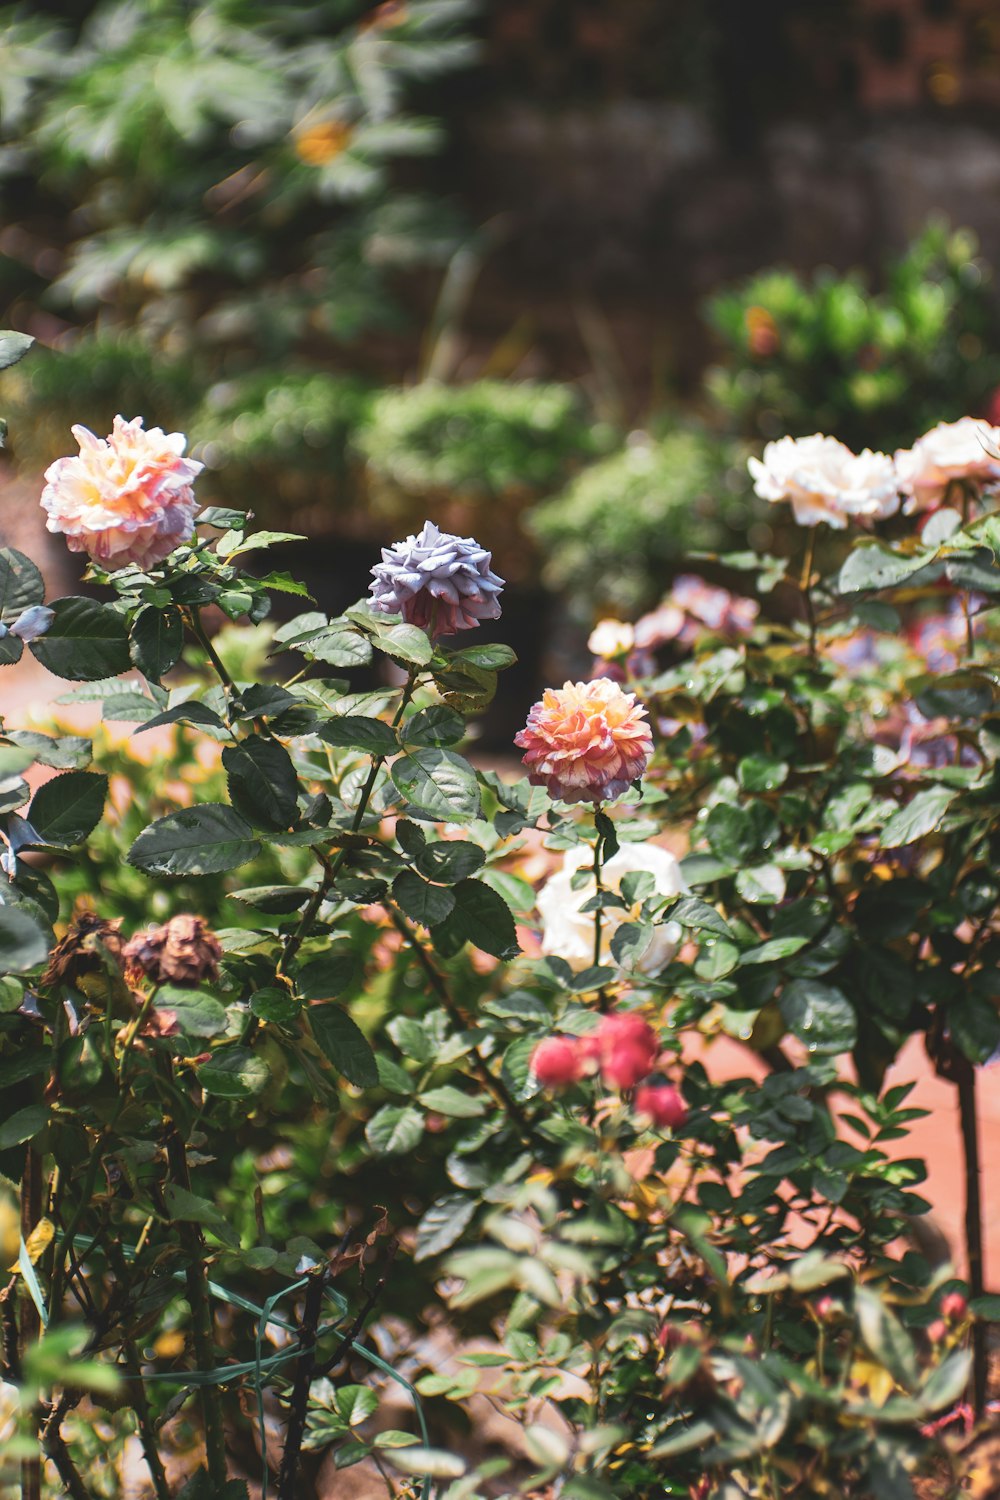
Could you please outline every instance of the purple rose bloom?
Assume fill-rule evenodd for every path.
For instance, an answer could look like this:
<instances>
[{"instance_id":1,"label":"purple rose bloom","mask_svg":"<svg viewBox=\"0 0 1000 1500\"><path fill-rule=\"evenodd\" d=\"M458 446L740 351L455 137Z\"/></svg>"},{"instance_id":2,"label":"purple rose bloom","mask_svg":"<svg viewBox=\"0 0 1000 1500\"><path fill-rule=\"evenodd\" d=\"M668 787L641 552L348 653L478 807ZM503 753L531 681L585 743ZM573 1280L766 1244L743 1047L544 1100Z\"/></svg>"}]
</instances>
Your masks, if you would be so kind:
<instances>
[{"instance_id":1,"label":"purple rose bloom","mask_svg":"<svg viewBox=\"0 0 1000 1500\"><path fill-rule=\"evenodd\" d=\"M372 608L383 613L400 613L404 621L427 630L434 640L500 617L499 595L504 581L491 570L492 555L471 538L462 538L440 530L428 520L420 533L382 550L382 562L372 569L374 580L370 588Z\"/></svg>"}]
</instances>

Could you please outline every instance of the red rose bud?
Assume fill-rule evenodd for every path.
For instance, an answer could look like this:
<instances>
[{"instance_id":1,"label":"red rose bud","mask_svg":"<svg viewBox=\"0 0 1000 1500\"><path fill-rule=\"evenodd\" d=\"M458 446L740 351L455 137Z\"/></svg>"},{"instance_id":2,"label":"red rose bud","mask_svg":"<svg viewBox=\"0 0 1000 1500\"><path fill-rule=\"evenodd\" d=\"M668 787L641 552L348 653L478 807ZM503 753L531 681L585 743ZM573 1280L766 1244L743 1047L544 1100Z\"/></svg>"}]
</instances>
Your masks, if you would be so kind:
<instances>
[{"instance_id":1,"label":"red rose bud","mask_svg":"<svg viewBox=\"0 0 1000 1500\"><path fill-rule=\"evenodd\" d=\"M829 1321L832 1317L834 1313L836 1305L831 1295L827 1294L820 1297L814 1305L814 1312L816 1317L823 1322Z\"/></svg>"},{"instance_id":2,"label":"red rose bud","mask_svg":"<svg viewBox=\"0 0 1000 1500\"><path fill-rule=\"evenodd\" d=\"M944 1341L947 1336L947 1326L942 1319L937 1319L928 1326L927 1331L929 1339L934 1343L940 1343Z\"/></svg>"},{"instance_id":3,"label":"red rose bud","mask_svg":"<svg viewBox=\"0 0 1000 1500\"><path fill-rule=\"evenodd\" d=\"M667 1083L662 1085L645 1085L637 1090L634 1103L635 1114L648 1117L657 1129L676 1129L683 1125L687 1118L687 1108L677 1089Z\"/></svg>"},{"instance_id":4,"label":"red rose bud","mask_svg":"<svg viewBox=\"0 0 1000 1500\"><path fill-rule=\"evenodd\" d=\"M563 1088L576 1081L580 1074L581 1060L580 1051L575 1040L564 1036L552 1036L542 1041L532 1054L531 1067L537 1080L543 1087L553 1089Z\"/></svg>"},{"instance_id":5,"label":"red rose bud","mask_svg":"<svg viewBox=\"0 0 1000 1500\"><path fill-rule=\"evenodd\" d=\"M605 1017L600 1023L597 1034L602 1074L608 1084L621 1090L633 1088L653 1071L659 1052L659 1041L651 1026L639 1016L629 1013L616 1013Z\"/></svg>"},{"instance_id":6,"label":"red rose bud","mask_svg":"<svg viewBox=\"0 0 1000 1500\"><path fill-rule=\"evenodd\" d=\"M968 1312L968 1304L966 1299L959 1291L951 1291L941 1299L940 1310L943 1318L951 1322L960 1322L965 1318Z\"/></svg>"}]
</instances>

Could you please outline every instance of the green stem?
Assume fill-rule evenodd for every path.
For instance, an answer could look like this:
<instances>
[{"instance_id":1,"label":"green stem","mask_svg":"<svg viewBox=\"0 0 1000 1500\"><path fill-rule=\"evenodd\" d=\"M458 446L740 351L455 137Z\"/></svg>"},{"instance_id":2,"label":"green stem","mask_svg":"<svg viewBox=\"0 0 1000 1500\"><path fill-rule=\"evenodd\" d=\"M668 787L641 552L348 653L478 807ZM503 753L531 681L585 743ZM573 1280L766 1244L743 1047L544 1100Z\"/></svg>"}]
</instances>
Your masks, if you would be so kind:
<instances>
[{"instance_id":1,"label":"green stem","mask_svg":"<svg viewBox=\"0 0 1000 1500\"><path fill-rule=\"evenodd\" d=\"M288 969L310 932L313 923L349 852L348 846L344 844L331 861L318 844L311 848L324 869L323 877L309 901L297 926L287 941L278 968L278 975L287 975ZM360 831L379 772L386 760L387 755L374 755L368 777L363 787L349 830L352 835ZM392 722L392 729L398 728L416 685L417 669L411 668Z\"/></svg>"},{"instance_id":2,"label":"green stem","mask_svg":"<svg viewBox=\"0 0 1000 1500\"><path fill-rule=\"evenodd\" d=\"M816 539L816 526L809 527L809 535L800 582L800 586L809 633L808 642L809 655L814 658L816 654L816 620L812 592L812 585Z\"/></svg>"},{"instance_id":3,"label":"green stem","mask_svg":"<svg viewBox=\"0 0 1000 1500\"><path fill-rule=\"evenodd\" d=\"M387 901L386 909L393 924L404 938L418 960L434 992L454 1025L464 1030L468 1028L468 1023L450 996L443 977L431 961L419 937L401 911ZM498 1105L506 1112L523 1137L527 1139L527 1124L524 1114L509 1093L502 1081L491 1072L478 1048L474 1045L470 1054L477 1076Z\"/></svg>"},{"instance_id":4,"label":"green stem","mask_svg":"<svg viewBox=\"0 0 1000 1500\"><path fill-rule=\"evenodd\" d=\"M237 692L236 684L218 654L200 619L200 611L196 608L192 608L189 612L189 619L190 627L198 642L204 651L224 686L232 693Z\"/></svg>"},{"instance_id":5,"label":"green stem","mask_svg":"<svg viewBox=\"0 0 1000 1500\"><path fill-rule=\"evenodd\" d=\"M604 846L604 839L602 834L598 831L594 854L594 868L597 904L594 914L594 949L593 962L595 967L599 966L601 957L602 925L603 908L600 904L600 899L603 895L604 891L602 880L602 858ZM598 806L597 813L602 810Z\"/></svg>"}]
</instances>

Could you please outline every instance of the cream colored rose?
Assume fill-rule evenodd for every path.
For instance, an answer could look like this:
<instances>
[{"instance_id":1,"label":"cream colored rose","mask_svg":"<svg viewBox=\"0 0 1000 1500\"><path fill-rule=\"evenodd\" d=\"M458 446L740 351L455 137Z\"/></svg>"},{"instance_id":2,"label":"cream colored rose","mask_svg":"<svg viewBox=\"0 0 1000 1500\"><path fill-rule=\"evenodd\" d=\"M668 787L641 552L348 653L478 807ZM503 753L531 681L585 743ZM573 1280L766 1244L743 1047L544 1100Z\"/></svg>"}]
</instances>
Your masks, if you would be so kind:
<instances>
[{"instance_id":1,"label":"cream colored rose","mask_svg":"<svg viewBox=\"0 0 1000 1500\"><path fill-rule=\"evenodd\" d=\"M593 861L591 848L579 846L567 851L561 868L540 887L536 903L542 919L541 948L544 953L563 959L575 968L584 968L594 961L594 913L580 910L597 891L593 873L580 889L573 889L573 875ZM623 876L632 871L647 871L654 876L656 894L663 897L675 896L685 889L678 859L668 851L654 844L623 843L616 854L603 865L602 880L605 889L619 894ZM635 967L651 977L662 971L675 957L683 936L679 923L669 922L655 927L653 939ZM621 922L632 920L634 915L620 908L604 908L602 919L602 957L607 958L606 944Z\"/></svg>"},{"instance_id":2,"label":"cream colored rose","mask_svg":"<svg viewBox=\"0 0 1000 1500\"><path fill-rule=\"evenodd\" d=\"M591 633L587 643L589 651L596 657L609 661L628 654L633 648L635 643L635 632L632 624L614 619L608 618L599 621Z\"/></svg>"},{"instance_id":3,"label":"cream colored rose","mask_svg":"<svg viewBox=\"0 0 1000 1500\"><path fill-rule=\"evenodd\" d=\"M786 437L766 445L762 459L752 457L747 461L757 495L772 502L789 501L797 524L811 527L823 522L836 529L845 529L850 519L881 519L893 515L900 506L894 462L888 455L866 449L857 455L835 438L817 434L797 439Z\"/></svg>"},{"instance_id":4,"label":"cream colored rose","mask_svg":"<svg viewBox=\"0 0 1000 1500\"><path fill-rule=\"evenodd\" d=\"M895 464L900 487L905 496L904 513L908 514L934 508L946 502L948 488L955 481L968 481L978 485L1000 481L1000 429L969 416L952 423L942 422L918 439L911 449L896 451Z\"/></svg>"}]
</instances>

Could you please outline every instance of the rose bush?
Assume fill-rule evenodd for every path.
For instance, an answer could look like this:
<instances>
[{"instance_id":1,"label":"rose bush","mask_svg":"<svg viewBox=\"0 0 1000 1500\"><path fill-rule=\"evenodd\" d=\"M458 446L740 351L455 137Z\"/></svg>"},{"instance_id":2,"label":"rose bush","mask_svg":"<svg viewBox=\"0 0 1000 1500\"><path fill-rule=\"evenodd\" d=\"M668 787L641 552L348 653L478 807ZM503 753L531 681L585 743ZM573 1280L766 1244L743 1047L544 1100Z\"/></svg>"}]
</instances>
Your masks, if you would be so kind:
<instances>
[{"instance_id":1,"label":"rose bush","mask_svg":"<svg viewBox=\"0 0 1000 1500\"><path fill-rule=\"evenodd\" d=\"M940 507L919 530L889 500L884 465L863 462L831 524L864 518L833 577L736 554L759 599L704 600L688 579L673 628L611 632L615 673L547 692L518 737L528 775L515 782L473 765L460 749L512 653L476 640L475 621L495 616L501 582L475 542L427 528L376 563L371 597L332 619L311 607L272 629L271 597L305 594L285 572L247 569L286 537L254 530L249 513L207 506L183 537L151 506L141 562L92 549L93 595L44 602L41 575L21 553L0 552L0 621L46 609L28 650L117 720L210 750L198 775L159 787L141 762L77 736L3 723L0 1033L0 1169L16 1188L21 1228L3 1303L5 1452L28 1497L50 1481L74 1496L104 1494L123 1444L135 1437L156 1499L315 1494L320 1464L363 1467L396 1496L755 1497L958 1494L961 1456L947 1442L958 1402L984 1412L986 1319L975 1130L976 1071L1000 1044L996 759L1000 743L990 611L1000 592L1000 536L981 475L967 513ZM921 1251L923 1164L899 1151L914 1112L906 1084L882 1089L887 1067L914 1032L960 1095L966 1152L968 1280ZM73 537L106 533L108 497L130 494L112 439L87 454L108 470L48 514ZM956 604L963 630L936 666L924 653L929 610ZM709 1043L723 1033L747 1046L748 1077L726 1077ZM482 1447L474 1427L501 1402L519 1442ZM777 585L802 591L801 622L769 609ZM904 749L902 721L931 727L934 754ZM0 660L17 661L26 642L8 632ZM221 613L247 633L212 632Z\"/></svg>"}]
</instances>

